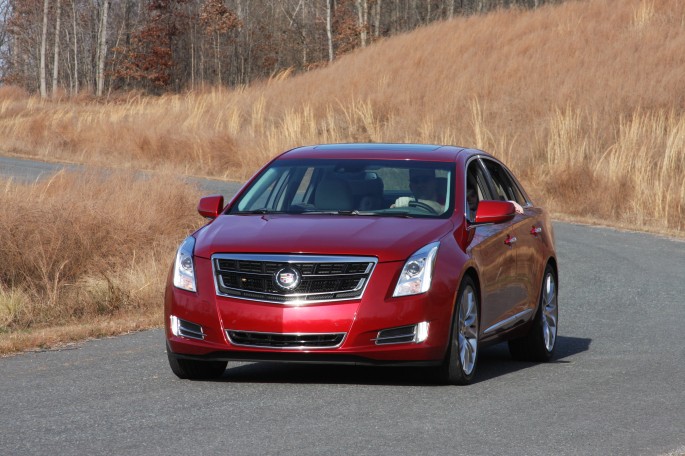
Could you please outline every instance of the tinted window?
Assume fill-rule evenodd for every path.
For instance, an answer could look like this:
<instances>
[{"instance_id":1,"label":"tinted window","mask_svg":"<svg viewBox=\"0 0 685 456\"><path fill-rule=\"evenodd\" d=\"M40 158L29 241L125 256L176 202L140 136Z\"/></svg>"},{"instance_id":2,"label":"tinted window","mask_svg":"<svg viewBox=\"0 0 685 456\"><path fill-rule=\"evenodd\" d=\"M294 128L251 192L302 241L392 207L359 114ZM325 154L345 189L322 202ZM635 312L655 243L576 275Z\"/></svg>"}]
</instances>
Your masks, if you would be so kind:
<instances>
[{"instance_id":1,"label":"tinted window","mask_svg":"<svg viewBox=\"0 0 685 456\"><path fill-rule=\"evenodd\" d=\"M454 164L444 162L423 162L400 160L283 159L275 162L267 169L261 173L231 209L231 214L260 213L289 213L293 214L312 213L340 214L353 212L362 215L398 215L414 217L447 217L454 209Z\"/></svg>"},{"instance_id":2,"label":"tinted window","mask_svg":"<svg viewBox=\"0 0 685 456\"><path fill-rule=\"evenodd\" d=\"M494 161L488 160L484 160L485 165L489 172L492 179L493 186L496 193L496 199L507 201L515 201L521 205L525 205L526 201L517 186L504 168Z\"/></svg>"},{"instance_id":3,"label":"tinted window","mask_svg":"<svg viewBox=\"0 0 685 456\"><path fill-rule=\"evenodd\" d=\"M465 204L467 215L470 220L475 220L475 214L479 202L483 200L492 199L487 184L487 180L481 164L480 160L472 160L469 164L467 169L466 190L466 200Z\"/></svg>"}]
</instances>

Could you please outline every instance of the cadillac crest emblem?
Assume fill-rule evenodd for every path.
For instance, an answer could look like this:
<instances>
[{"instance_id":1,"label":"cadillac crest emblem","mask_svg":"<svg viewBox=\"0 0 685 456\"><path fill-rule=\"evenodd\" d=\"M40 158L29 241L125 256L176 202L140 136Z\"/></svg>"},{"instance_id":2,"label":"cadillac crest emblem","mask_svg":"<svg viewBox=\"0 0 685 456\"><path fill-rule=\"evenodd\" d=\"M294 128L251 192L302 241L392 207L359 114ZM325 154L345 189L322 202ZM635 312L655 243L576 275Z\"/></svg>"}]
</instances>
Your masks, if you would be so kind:
<instances>
[{"instance_id":1,"label":"cadillac crest emblem","mask_svg":"<svg viewBox=\"0 0 685 456\"><path fill-rule=\"evenodd\" d=\"M291 291L298 287L301 281L301 276L299 272L294 268L288 266L281 269L275 274L275 283L277 286L279 288L286 291Z\"/></svg>"}]
</instances>

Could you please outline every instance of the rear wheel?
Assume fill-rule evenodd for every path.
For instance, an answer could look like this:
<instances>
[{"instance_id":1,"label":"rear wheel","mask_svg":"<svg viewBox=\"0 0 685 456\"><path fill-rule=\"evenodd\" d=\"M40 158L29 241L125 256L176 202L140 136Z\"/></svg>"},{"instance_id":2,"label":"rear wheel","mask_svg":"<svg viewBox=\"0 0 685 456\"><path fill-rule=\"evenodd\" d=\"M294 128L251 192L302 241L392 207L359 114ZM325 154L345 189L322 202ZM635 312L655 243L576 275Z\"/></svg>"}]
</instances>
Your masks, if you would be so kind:
<instances>
[{"instance_id":1,"label":"rear wheel","mask_svg":"<svg viewBox=\"0 0 685 456\"><path fill-rule=\"evenodd\" d=\"M552 265L547 265L543 279L539 306L532 326L528 334L523 337L509 341L509 349L513 358L520 360L546 362L552 359L556 342L558 318L557 280Z\"/></svg>"},{"instance_id":2,"label":"rear wheel","mask_svg":"<svg viewBox=\"0 0 685 456\"><path fill-rule=\"evenodd\" d=\"M466 277L463 281L459 291L451 333L450 342L445 359L439 369L439 379L445 383L462 385L469 384L475 376L478 353L479 315L479 299L475 284L472 278Z\"/></svg>"},{"instance_id":3,"label":"rear wheel","mask_svg":"<svg viewBox=\"0 0 685 456\"><path fill-rule=\"evenodd\" d=\"M228 363L224 361L203 361L182 359L178 359L167 347L167 352L169 364L172 371L176 376L182 379L198 380L202 380L218 378L223 374Z\"/></svg>"}]
</instances>

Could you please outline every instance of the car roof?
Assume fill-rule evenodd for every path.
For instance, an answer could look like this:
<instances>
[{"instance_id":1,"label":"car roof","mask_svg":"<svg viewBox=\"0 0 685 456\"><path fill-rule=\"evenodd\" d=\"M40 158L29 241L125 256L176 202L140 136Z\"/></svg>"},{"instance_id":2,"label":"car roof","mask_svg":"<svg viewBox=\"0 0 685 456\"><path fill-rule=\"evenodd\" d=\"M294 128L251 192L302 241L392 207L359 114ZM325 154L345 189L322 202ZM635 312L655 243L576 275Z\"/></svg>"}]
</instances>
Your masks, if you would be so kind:
<instances>
[{"instance_id":1,"label":"car roof","mask_svg":"<svg viewBox=\"0 0 685 456\"><path fill-rule=\"evenodd\" d=\"M454 161L461 152L483 153L479 151L475 151L453 146L446 146L423 144L364 143L345 143L343 144L325 144L295 148L282 154L279 158L284 159L318 158L357 159L411 160L442 161Z\"/></svg>"}]
</instances>

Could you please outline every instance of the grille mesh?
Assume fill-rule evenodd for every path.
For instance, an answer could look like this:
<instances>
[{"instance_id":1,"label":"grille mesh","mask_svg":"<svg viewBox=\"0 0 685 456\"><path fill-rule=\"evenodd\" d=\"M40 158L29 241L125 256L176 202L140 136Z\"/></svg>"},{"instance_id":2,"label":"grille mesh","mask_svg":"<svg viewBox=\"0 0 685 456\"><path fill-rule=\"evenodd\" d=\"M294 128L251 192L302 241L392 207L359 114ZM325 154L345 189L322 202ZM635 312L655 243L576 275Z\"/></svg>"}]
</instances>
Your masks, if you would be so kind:
<instances>
[{"instance_id":1,"label":"grille mesh","mask_svg":"<svg viewBox=\"0 0 685 456\"><path fill-rule=\"evenodd\" d=\"M295 302L315 302L344 299L352 299L361 297L376 262L375 258L357 257L334 257L300 256L295 260L290 256L264 256L262 260L259 255L240 255L218 254L213 257L213 262L218 294L248 299L282 303ZM282 289L276 285L276 274L285 267L295 269L302 279L296 288L289 290Z\"/></svg>"},{"instance_id":2,"label":"grille mesh","mask_svg":"<svg viewBox=\"0 0 685 456\"><path fill-rule=\"evenodd\" d=\"M226 332L231 343L235 345L255 347L272 348L333 348L339 346L343 341L345 333L321 334L291 334L271 333L251 332L227 330Z\"/></svg>"}]
</instances>

